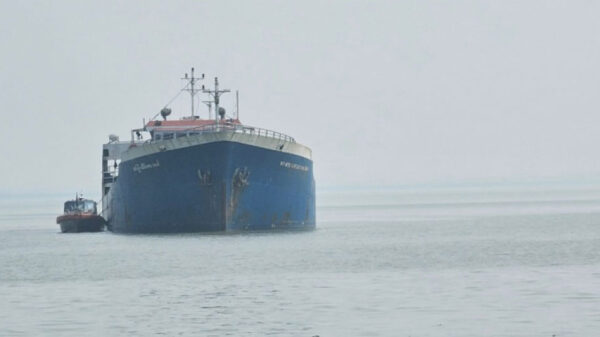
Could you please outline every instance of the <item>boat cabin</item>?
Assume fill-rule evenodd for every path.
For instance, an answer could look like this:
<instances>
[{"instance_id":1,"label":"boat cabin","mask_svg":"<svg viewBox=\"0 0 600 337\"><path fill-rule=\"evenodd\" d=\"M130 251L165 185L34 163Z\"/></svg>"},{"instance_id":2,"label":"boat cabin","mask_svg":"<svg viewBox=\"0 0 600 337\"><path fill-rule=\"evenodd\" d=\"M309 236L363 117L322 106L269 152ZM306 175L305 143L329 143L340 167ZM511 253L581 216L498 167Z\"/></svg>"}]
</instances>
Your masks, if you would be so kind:
<instances>
[{"instance_id":1,"label":"boat cabin","mask_svg":"<svg viewBox=\"0 0 600 337\"><path fill-rule=\"evenodd\" d=\"M97 203L94 201L78 197L74 200L71 200L64 203L64 214L79 214L83 213L92 214L97 214Z\"/></svg>"}]
</instances>

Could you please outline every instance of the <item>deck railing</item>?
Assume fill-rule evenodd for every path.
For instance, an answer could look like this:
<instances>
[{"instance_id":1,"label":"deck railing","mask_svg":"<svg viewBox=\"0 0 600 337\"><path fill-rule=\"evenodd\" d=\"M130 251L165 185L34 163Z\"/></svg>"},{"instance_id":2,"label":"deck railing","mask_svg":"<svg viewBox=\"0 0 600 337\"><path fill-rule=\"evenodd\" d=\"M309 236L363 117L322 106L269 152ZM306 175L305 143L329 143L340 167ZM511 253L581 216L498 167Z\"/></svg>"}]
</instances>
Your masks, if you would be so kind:
<instances>
[{"instance_id":1,"label":"deck railing","mask_svg":"<svg viewBox=\"0 0 600 337\"><path fill-rule=\"evenodd\" d=\"M188 128L187 129L173 130L155 130L154 133L153 140L165 140L187 137L201 134L223 132L230 132L267 137L281 140L285 142L295 143L295 139L285 134L279 132L261 128L246 126L238 124L229 124L226 123L222 124L214 124ZM160 139L156 137L160 135Z\"/></svg>"}]
</instances>

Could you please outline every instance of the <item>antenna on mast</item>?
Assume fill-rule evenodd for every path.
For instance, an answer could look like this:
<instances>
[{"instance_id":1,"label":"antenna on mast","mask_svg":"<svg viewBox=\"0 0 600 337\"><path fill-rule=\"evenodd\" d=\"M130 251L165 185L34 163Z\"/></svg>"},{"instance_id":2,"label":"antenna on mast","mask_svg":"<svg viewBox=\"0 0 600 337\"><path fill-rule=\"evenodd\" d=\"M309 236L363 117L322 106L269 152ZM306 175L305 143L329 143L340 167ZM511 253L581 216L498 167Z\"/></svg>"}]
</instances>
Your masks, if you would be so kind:
<instances>
[{"instance_id":1,"label":"antenna on mast","mask_svg":"<svg viewBox=\"0 0 600 337\"><path fill-rule=\"evenodd\" d=\"M240 91L236 90L236 120L240 121L239 120L239 92Z\"/></svg>"},{"instance_id":2,"label":"antenna on mast","mask_svg":"<svg viewBox=\"0 0 600 337\"><path fill-rule=\"evenodd\" d=\"M202 80L204 79L204 75L203 73L201 77L194 77L194 67L192 67L191 70L191 76L190 76L186 73L184 77L181 79L188 81L189 87L187 86L181 90L186 91L190 93L191 99L191 115L193 119L196 119L194 112L195 105L194 102L194 96L202 89L196 89L195 86L197 80Z\"/></svg>"},{"instance_id":3,"label":"antenna on mast","mask_svg":"<svg viewBox=\"0 0 600 337\"><path fill-rule=\"evenodd\" d=\"M203 92L204 92L212 96L213 98L214 103L215 107L215 118L217 125L219 122L219 116L221 113L221 109L223 112L223 117L224 115L224 109L220 108L219 106L220 100L220 96L224 93L230 92L230 90L228 89L219 90L219 84L218 79L219 78L215 77L215 85L214 90L207 90L203 88Z\"/></svg>"}]
</instances>

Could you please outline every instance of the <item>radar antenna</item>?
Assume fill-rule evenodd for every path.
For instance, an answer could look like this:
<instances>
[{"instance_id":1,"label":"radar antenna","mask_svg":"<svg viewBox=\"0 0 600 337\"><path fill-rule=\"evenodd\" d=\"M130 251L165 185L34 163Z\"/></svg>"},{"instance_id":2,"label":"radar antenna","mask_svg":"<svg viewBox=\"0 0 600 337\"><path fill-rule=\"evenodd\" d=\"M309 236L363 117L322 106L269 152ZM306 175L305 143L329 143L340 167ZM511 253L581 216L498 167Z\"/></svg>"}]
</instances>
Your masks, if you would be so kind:
<instances>
[{"instance_id":1,"label":"radar antenna","mask_svg":"<svg viewBox=\"0 0 600 337\"><path fill-rule=\"evenodd\" d=\"M184 87L181 91L186 91L190 93L191 99L191 115L193 119L195 119L194 110L195 106L194 101L194 96L201 90L195 88L195 84L197 80L203 80L205 76L204 75L203 73L201 77L194 77L194 67L192 67L190 76L186 73L182 80L184 80L188 81L189 86Z\"/></svg>"}]
</instances>

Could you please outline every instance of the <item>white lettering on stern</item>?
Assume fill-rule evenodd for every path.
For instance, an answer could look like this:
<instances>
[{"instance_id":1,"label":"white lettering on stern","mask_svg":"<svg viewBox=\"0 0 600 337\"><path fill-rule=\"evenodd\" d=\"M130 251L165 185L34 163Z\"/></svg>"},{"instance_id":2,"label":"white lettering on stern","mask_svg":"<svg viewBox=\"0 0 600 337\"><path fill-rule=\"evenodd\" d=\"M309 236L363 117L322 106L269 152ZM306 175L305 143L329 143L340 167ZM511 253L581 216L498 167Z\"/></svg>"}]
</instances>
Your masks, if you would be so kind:
<instances>
[{"instance_id":1,"label":"white lettering on stern","mask_svg":"<svg viewBox=\"0 0 600 337\"><path fill-rule=\"evenodd\" d=\"M161 165L157 159L154 163L138 163L134 165L133 170L135 172L140 173L145 170L158 167Z\"/></svg>"},{"instance_id":2,"label":"white lettering on stern","mask_svg":"<svg viewBox=\"0 0 600 337\"><path fill-rule=\"evenodd\" d=\"M294 163L284 161L280 161L280 166L287 168L303 171L305 171L305 172L309 170L309 167L307 166L302 165Z\"/></svg>"}]
</instances>

